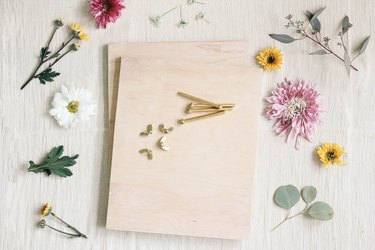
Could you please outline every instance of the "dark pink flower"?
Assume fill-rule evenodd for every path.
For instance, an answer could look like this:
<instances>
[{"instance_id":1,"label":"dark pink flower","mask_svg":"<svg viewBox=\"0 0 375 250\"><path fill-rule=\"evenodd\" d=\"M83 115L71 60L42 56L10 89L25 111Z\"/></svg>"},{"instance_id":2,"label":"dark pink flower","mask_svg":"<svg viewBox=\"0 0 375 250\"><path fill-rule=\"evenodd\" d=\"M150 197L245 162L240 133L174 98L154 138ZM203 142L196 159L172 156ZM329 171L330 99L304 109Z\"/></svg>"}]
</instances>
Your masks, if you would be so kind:
<instances>
[{"instance_id":1,"label":"dark pink flower","mask_svg":"<svg viewBox=\"0 0 375 250\"><path fill-rule=\"evenodd\" d=\"M302 80L293 82L285 79L285 81L278 85L278 88L272 92L271 96L267 97L266 100L269 103L266 109L266 117L270 119L276 120L274 127L275 132L279 135L285 134L287 137L287 142L294 140L297 149L299 145L298 139L300 135L309 141L313 139L318 124L321 120L321 115L322 111L320 106L317 102L319 95L310 84Z\"/></svg>"},{"instance_id":2,"label":"dark pink flower","mask_svg":"<svg viewBox=\"0 0 375 250\"><path fill-rule=\"evenodd\" d=\"M105 29L108 23L110 22L114 23L121 15L121 10L125 8L125 7L126 6L122 5L123 0L90 0L90 9L89 13L93 16L96 21L97 26L98 28L102 27Z\"/></svg>"}]
</instances>

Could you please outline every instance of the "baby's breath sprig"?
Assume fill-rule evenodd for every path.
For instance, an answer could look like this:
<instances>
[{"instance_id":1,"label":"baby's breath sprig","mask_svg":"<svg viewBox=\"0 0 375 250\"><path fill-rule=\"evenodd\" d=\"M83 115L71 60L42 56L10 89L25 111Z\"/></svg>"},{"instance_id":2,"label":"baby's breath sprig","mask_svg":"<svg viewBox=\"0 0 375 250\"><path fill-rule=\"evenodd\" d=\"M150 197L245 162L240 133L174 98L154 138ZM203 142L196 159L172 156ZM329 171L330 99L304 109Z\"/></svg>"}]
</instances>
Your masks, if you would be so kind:
<instances>
[{"instance_id":1,"label":"baby's breath sprig","mask_svg":"<svg viewBox=\"0 0 375 250\"><path fill-rule=\"evenodd\" d=\"M319 15L324 11L325 7L320 9L314 13L307 10L305 14L308 20L307 24L303 21L293 19L292 15L285 16L288 21L284 28L290 29L289 28L293 29L296 34L297 32L297 38L292 37L288 35L282 34L269 34L271 38L283 43L291 43L298 40L302 40L307 39L313 42L322 48L316 51L308 54L311 55L332 55L344 63L346 69L349 76L351 69L358 71L356 67L352 65L353 61L361 55L366 49L369 42L370 36L367 37L362 43L353 59L350 58L350 52L348 47L344 41L344 35L348 33L349 29L353 26L349 21L349 17L345 16L341 23L341 30L342 31L338 32L339 41L337 44L343 51L343 56L341 56L330 47L329 43L331 39L327 36L321 36L321 24L318 18Z\"/></svg>"},{"instance_id":2,"label":"baby's breath sprig","mask_svg":"<svg viewBox=\"0 0 375 250\"><path fill-rule=\"evenodd\" d=\"M207 23L211 23L206 19L205 14L204 12L200 12L198 13L197 13L195 17L196 21L200 21L202 20L206 22Z\"/></svg>"},{"instance_id":3,"label":"baby's breath sprig","mask_svg":"<svg viewBox=\"0 0 375 250\"><path fill-rule=\"evenodd\" d=\"M53 71L52 67L64 57L72 51L77 51L81 46L77 43L72 43L73 40L89 41L89 36L84 32L82 27L78 24L74 23L70 25L71 34L67 40L53 53L50 49L50 45L52 41L57 30L64 26L64 23L62 19L58 19L54 21L54 28L50 37L45 47L42 47L40 53L39 58L39 62L35 69L31 75L21 87L21 90L25 88L33 79L39 79L40 83L45 84L48 82L53 82L55 77L59 76L61 74L59 72ZM47 62L50 62L45 69L38 73L39 69ZM61 52L66 48L65 52Z\"/></svg>"},{"instance_id":4,"label":"baby's breath sprig","mask_svg":"<svg viewBox=\"0 0 375 250\"><path fill-rule=\"evenodd\" d=\"M163 17L177 9L180 6L177 6L167 11L161 15L149 16L149 20L150 22L153 26L158 28L160 25L162 21L162 19Z\"/></svg>"},{"instance_id":5,"label":"baby's breath sprig","mask_svg":"<svg viewBox=\"0 0 375 250\"><path fill-rule=\"evenodd\" d=\"M189 22L188 22L183 18L182 11L182 7L180 4L180 21L175 25L179 28L184 28L188 26Z\"/></svg>"},{"instance_id":6,"label":"baby's breath sprig","mask_svg":"<svg viewBox=\"0 0 375 250\"><path fill-rule=\"evenodd\" d=\"M57 232L73 237L82 237L87 239L87 236L83 234L78 230L74 227L69 224L57 216L56 215L52 210L52 206L48 203L46 203L42 208L40 211L40 215L45 217L51 215L53 216L67 227L75 232L73 235L73 233L69 233L55 228L47 224L46 220L44 219L43 219L38 223L41 228L43 228L47 227Z\"/></svg>"}]
</instances>

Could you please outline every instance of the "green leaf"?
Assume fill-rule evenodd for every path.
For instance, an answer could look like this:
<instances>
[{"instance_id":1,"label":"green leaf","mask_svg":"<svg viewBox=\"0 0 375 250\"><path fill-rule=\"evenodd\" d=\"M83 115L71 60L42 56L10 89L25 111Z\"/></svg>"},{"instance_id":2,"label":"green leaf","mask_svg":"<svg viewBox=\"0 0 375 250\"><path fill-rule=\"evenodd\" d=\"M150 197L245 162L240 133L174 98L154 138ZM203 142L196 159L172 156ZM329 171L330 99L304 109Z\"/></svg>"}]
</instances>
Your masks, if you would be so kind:
<instances>
[{"instance_id":1,"label":"green leaf","mask_svg":"<svg viewBox=\"0 0 375 250\"><path fill-rule=\"evenodd\" d=\"M351 25L349 21L349 17L347 16L346 15L342 21L342 35L343 35L350 29Z\"/></svg>"},{"instance_id":2,"label":"green leaf","mask_svg":"<svg viewBox=\"0 0 375 250\"><path fill-rule=\"evenodd\" d=\"M280 207L287 209L289 209L295 205L299 200L300 198L300 194L298 190L295 186L289 185L285 185L287 186L281 186L276 190L273 198L275 203Z\"/></svg>"},{"instance_id":3,"label":"green leaf","mask_svg":"<svg viewBox=\"0 0 375 250\"><path fill-rule=\"evenodd\" d=\"M50 56L51 50L50 52L49 47L42 47L40 52L40 56L41 60L44 60L49 54Z\"/></svg>"},{"instance_id":4,"label":"green leaf","mask_svg":"<svg viewBox=\"0 0 375 250\"><path fill-rule=\"evenodd\" d=\"M368 36L362 43L360 47L360 50L358 56L362 54L366 49L369 43L370 37L372 36Z\"/></svg>"},{"instance_id":5,"label":"green leaf","mask_svg":"<svg viewBox=\"0 0 375 250\"><path fill-rule=\"evenodd\" d=\"M36 164L32 161L29 161L30 166L27 170L34 173L39 173L44 172L48 176L52 174L63 177L67 177L73 174L68 167L70 167L76 164L76 160L79 156L78 154L71 157L67 156L62 156L64 150L63 146L59 146L53 148L47 155L47 157L40 164Z\"/></svg>"},{"instance_id":6,"label":"green leaf","mask_svg":"<svg viewBox=\"0 0 375 250\"><path fill-rule=\"evenodd\" d=\"M280 42L285 43L291 43L295 41L296 39L288 35L280 34L269 34L270 37Z\"/></svg>"},{"instance_id":7,"label":"green leaf","mask_svg":"<svg viewBox=\"0 0 375 250\"><path fill-rule=\"evenodd\" d=\"M347 51L345 51L344 58L344 62L345 66L348 76L350 76L351 64L351 60L349 55Z\"/></svg>"},{"instance_id":8,"label":"green leaf","mask_svg":"<svg viewBox=\"0 0 375 250\"><path fill-rule=\"evenodd\" d=\"M318 50L314 52L309 53L309 55L324 55L329 54L326 50L322 49L321 49L319 50Z\"/></svg>"},{"instance_id":9,"label":"green leaf","mask_svg":"<svg viewBox=\"0 0 375 250\"><path fill-rule=\"evenodd\" d=\"M306 214L310 215L312 218L320 220L329 220L333 218L334 214L333 210L327 203L321 202L317 202L313 204L312 204L308 210Z\"/></svg>"},{"instance_id":10,"label":"green leaf","mask_svg":"<svg viewBox=\"0 0 375 250\"><path fill-rule=\"evenodd\" d=\"M302 198L307 204L311 202L316 198L317 194L317 189L315 187L311 186L307 186L302 189L301 194Z\"/></svg>"},{"instance_id":11,"label":"green leaf","mask_svg":"<svg viewBox=\"0 0 375 250\"><path fill-rule=\"evenodd\" d=\"M55 77L59 76L60 74L60 73L53 71L52 68L47 68L47 69L40 73L37 77L39 80L41 84L46 84L46 82L53 82Z\"/></svg>"},{"instance_id":12,"label":"green leaf","mask_svg":"<svg viewBox=\"0 0 375 250\"><path fill-rule=\"evenodd\" d=\"M321 30L321 24L319 20L318 21L318 16L324 11L326 7L323 7L313 14L311 12L307 11L306 10L306 15L310 23L310 24L315 31L320 32Z\"/></svg>"}]
</instances>

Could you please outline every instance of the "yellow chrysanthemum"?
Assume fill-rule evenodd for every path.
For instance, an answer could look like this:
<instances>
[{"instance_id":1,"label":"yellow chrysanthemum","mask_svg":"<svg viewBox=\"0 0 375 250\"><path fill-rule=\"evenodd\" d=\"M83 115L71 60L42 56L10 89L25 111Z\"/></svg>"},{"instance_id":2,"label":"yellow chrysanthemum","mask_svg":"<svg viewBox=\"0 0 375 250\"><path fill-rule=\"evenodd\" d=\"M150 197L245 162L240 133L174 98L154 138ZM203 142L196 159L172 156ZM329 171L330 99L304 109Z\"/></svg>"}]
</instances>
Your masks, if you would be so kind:
<instances>
[{"instance_id":1,"label":"yellow chrysanthemum","mask_svg":"<svg viewBox=\"0 0 375 250\"><path fill-rule=\"evenodd\" d=\"M340 157L345 154L343 147L337 144L326 143L321 145L317 148L317 153L319 157L321 162L323 163L325 168L327 168L331 165L336 165L334 164L341 165L341 166L346 164L340 160Z\"/></svg>"},{"instance_id":2,"label":"yellow chrysanthemum","mask_svg":"<svg viewBox=\"0 0 375 250\"><path fill-rule=\"evenodd\" d=\"M52 206L48 203L46 203L42 208L40 211L40 215L45 216L49 215L52 210Z\"/></svg>"},{"instance_id":3,"label":"yellow chrysanthemum","mask_svg":"<svg viewBox=\"0 0 375 250\"><path fill-rule=\"evenodd\" d=\"M79 40L84 41L88 41L89 39L89 35L83 32L80 32L78 36Z\"/></svg>"},{"instance_id":4,"label":"yellow chrysanthemum","mask_svg":"<svg viewBox=\"0 0 375 250\"><path fill-rule=\"evenodd\" d=\"M265 70L269 72L270 71L275 71L281 68L283 55L279 49L272 47L274 48L266 48L262 51L260 52L256 58L258 60L258 64L260 64L263 68Z\"/></svg>"},{"instance_id":5,"label":"yellow chrysanthemum","mask_svg":"<svg viewBox=\"0 0 375 250\"><path fill-rule=\"evenodd\" d=\"M78 38L80 40L84 41L88 41L89 39L89 35L83 31L83 27L80 24L76 23L72 23L70 26L71 29L76 38Z\"/></svg>"},{"instance_id":6,"label":"yellow chrysanthemum","mask_svg":"<svg viewBox=\"0 0 375 250\"><path fill-rule=\"evenodd\" d=\"M82 32L82 28L80 24L76 23L72 23L70 26L71 30L74 32L78 33Z\"/></svg>"}]
</instances>

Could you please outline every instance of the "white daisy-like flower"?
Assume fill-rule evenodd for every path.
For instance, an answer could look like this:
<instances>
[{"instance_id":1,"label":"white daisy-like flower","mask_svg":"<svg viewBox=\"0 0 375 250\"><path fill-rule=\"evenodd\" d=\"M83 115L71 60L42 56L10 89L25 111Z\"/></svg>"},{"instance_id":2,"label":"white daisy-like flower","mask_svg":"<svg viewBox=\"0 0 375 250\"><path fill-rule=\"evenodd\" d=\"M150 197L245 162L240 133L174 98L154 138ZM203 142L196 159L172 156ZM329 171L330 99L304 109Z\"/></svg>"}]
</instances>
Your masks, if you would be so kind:
<instances>
[{"instance_id":1,"label":"white daisy-like flower","mask_svg":"<svg viewBox=\"0 0 375 250\"><path fill-rule=\"evenodd\" d=\"M74 127L80 123L87 122L91 116L95 114L97 106L92 99L92 94L86 89L84 87L78 88L73 87L69 89L62 85L61 91L56 93L53 99L52 104L53 108L49 110L49 114L54 117L59 125L66 128Z\"/></svg>"}]
</instances>

